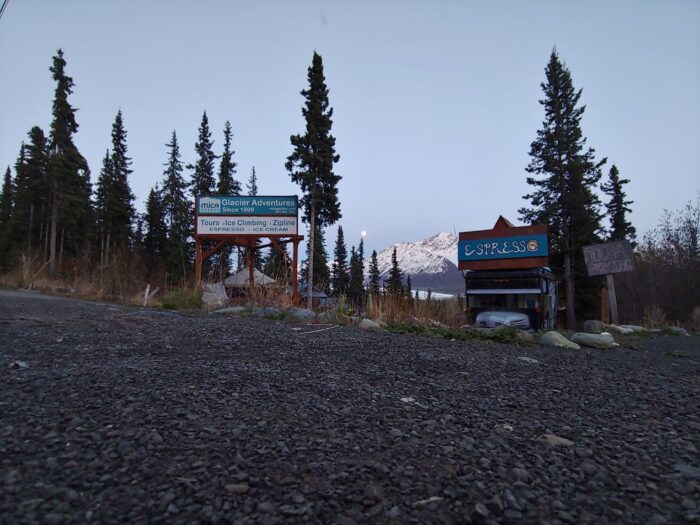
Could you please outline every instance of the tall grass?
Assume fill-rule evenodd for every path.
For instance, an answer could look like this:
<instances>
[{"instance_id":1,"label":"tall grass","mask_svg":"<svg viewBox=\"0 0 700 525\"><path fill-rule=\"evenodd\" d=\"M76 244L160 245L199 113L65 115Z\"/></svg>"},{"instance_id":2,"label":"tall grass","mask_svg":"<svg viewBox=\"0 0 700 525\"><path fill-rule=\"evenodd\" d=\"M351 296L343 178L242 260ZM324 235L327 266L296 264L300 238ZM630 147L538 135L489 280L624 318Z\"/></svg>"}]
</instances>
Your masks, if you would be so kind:
<instances>
[{"instance_id":1,"label":"tall grass","mask_svg":"<svg viewBox=\"0 0 700 525\"><path fill-rule=\"evenodd\" d=\"M389 324L401 322L408 322L420 325L435 325L447 327L460 327L467 323L467 315L463 308L462 301L456 298L440 300L422 300L411 298L399 297L388 295L369 295L366 301L365 315L369 318Z\"/></svg>"}]
</instances>

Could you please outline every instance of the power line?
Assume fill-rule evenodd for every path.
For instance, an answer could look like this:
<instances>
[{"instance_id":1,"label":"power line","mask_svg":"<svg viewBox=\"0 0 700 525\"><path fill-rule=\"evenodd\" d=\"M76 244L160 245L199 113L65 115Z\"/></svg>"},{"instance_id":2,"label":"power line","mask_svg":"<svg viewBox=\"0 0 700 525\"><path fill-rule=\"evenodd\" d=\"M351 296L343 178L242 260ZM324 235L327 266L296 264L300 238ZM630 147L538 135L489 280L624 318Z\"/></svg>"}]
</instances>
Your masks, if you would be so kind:
<instances>
[{"instance_id":1,"label":"power line","mask_svg":"<svg viewBox=\"0 0 700 525\"><path fill-rule=\"evenodd\" d=\"M9 0L4 0L1 7L0 8L0 19L1 19L4 13L9 2Z\"/></svg>"}]
</instances>

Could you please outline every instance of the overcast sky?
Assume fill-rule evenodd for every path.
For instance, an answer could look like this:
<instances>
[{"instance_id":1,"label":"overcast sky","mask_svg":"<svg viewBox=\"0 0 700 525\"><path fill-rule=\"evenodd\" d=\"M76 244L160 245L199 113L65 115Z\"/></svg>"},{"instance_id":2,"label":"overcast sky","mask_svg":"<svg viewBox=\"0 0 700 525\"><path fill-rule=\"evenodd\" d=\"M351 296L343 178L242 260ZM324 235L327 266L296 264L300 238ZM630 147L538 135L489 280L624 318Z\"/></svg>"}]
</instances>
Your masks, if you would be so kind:
<instances>
[{"instance_id":1,"label":"overcast sky","mask_svg":"<svg viewBox=\"0 0 700 525\"><path fill-rule=\"evenodd\" d=\"M575 87L583 89L583 132L599 157L608 157L631 182L627 191L634 202L632 220L642 234L656 225L665 208L674 210L697 198L700 187L700 2L689 0L475 2L459 1L275 1L259 2L209 1L60 1L10 0L0 23L0 166L13 165L28 130L36 124L48 131L54 87L48 68L57 49L62 48L76 86L71 99L80 128L75 140L97 178L116 112L121 108L128 133L128 153L134 160L130 183L141 211L149 189L161 179L171 130L177 131L184 162L194 161L194 144L203 109L208 113L218 154L225 120L232 122L239 179L247 179L254 164L262 195L298 194L283 165L291 150L289 136L303 130L301 94L314 50L323 58L340 160L335 171L343 177L339 188L346 242L356 245L362 229L367 230L366 248L379 250L396 241L418 240L439 232L490 228L500 213L515 222L528 187L525 182L529 147L543 119L540 84L553 46L570 69ZM327 231L327 251L332 252L336 228Z\"/></svg>"}]
</instances>

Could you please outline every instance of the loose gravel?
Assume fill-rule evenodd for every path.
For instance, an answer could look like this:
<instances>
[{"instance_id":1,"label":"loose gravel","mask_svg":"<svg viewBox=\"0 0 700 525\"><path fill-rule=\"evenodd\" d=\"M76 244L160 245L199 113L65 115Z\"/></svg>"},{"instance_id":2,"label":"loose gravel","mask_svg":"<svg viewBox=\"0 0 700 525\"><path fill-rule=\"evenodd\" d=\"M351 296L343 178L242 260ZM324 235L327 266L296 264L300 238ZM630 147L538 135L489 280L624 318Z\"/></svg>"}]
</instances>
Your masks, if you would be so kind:
<instances>
[{"instance_id":1,"label":"loose gravel","mask_svg":"<svg viewBox=\"0 0 700 525\"><path fill-rule=\"evenodd\" d=\"M463 343L341 327L319 332L318 327L261 319L169 313L0 290L0 524L14 523L519 523L700 523L700 337L631 337L613 351L520 347L481 341Z\"/></svg>"}]
</instances>

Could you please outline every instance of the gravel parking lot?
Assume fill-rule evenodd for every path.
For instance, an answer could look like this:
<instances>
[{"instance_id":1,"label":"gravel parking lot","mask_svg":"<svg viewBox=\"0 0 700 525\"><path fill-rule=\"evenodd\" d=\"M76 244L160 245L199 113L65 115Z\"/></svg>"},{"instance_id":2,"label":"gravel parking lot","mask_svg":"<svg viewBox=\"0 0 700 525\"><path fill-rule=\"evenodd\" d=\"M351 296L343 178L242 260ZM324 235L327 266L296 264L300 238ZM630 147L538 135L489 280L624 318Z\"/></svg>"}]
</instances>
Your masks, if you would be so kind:
<instances>
[{"instance_id":1,"label":"gravel parking lot","mask_svg":"<svg viewBox=\"0 0 700 525\"><path fill-rule=\"evenodd\" d=\"M455 342L342 327L311 333L319 328L270 320L150 311L0 290L0 523L471 523L700 523L700 337L627 337L620 349L568 351L536 346L520 347L482 341Z\"/></svg>"}]
</instances>

